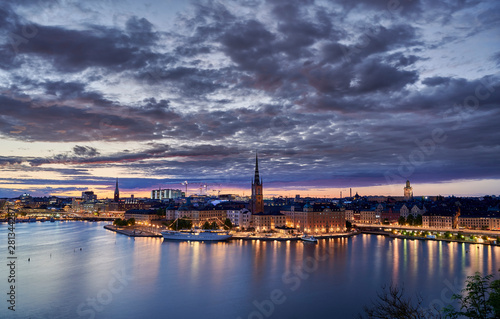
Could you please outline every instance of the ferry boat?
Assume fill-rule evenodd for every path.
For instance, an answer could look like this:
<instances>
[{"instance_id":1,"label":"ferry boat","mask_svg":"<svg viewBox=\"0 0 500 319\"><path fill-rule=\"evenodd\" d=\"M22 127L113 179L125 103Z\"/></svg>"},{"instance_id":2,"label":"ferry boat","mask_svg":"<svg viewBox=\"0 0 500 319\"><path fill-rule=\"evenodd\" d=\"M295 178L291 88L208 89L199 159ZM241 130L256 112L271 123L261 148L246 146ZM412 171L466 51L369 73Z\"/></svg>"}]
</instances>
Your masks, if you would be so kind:
<instances>
[{"instance_id":1,"label":"ferry boat","mask_svg":"<svg viewBox=\"0 0 500 319\"><path fill-rule=\"evenodd\" d=\"M307 236L305 235L301 237L301 241L302 240L306 242L310 242L317 243L318 241L315 237L311 236Z\"/></svg>"},{"instance_id":2,"label":"ferry boat","mask_svg":"<svg viewBox=\"0 0 500 319\"><path fill-rule=\"evenodd\" d=\"M224 241L229 239L233 236L227 231L215 230L199 230L198 229L194 230L180 231L167 230L160 232L165 240L195 241Z\"/></svg>"}]
</instances>

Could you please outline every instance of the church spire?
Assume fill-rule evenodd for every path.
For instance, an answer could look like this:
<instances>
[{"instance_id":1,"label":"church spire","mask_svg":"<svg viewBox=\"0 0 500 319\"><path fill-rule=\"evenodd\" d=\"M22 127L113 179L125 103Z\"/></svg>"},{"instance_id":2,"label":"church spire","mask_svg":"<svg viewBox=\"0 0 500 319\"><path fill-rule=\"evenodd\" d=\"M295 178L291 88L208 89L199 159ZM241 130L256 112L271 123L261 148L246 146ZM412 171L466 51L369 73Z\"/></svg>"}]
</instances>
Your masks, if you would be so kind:
<instances>
[{"instance_id":1,"label":"church spire","mask_svg":"<svg viewBox=\"0 0 500 319\"><path fill-rule=\"evenodd\" d=\"M114 195L114 200L115 202L119 202L119 191L118 182L118 178L116 178L116 185Z\"/></svg>"},{"instance_id":2,"label":"church spire","mask_svg":"<svg viewBox=\"0 0 500 319\"><path fill-rule=\"evenodd\" d=\"M254 183L258 185L262 184L261 183L260 176L259 177L258 160L258 155L256 151L256 157L255 172Z\"/></svg>"}]
</instances>

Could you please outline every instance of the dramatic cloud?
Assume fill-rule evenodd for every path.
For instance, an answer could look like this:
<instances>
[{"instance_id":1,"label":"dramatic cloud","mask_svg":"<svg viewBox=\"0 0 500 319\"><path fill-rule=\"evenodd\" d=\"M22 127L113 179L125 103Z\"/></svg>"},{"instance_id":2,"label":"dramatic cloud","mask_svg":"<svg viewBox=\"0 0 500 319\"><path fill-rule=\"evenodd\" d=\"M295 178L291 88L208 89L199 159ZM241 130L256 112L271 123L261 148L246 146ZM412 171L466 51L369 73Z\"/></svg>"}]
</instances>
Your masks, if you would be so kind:
<instances>
[{"instance_id":1,"label":"dramatic cloud","mask_svg":"<svg viewBox=\"0 0 500 319\"><path fill-rule=\"evenodd\" d=\"M7 176L9 184L60 185L57 192L80 190L82 184L112 190L113 177L123 173L124 187L142 192L151 187L182 182L224 184L230 188L248 188L255 152L259 152L266 185L278 189L298 189L368 187L406 181L435 184L456 180L499 180L500 134L497 123L500 116L500 43L495 41L500 31L500 4L494 0L456 2L452 1L252 1L169 1L170 11L162 13L162 1L138 7L126 2L72 5L37 2L18 2L0 7L0 132L5 144L0 155L0 167L5 173L24 172L23 177Z\"/></svg>"}]
</instances>

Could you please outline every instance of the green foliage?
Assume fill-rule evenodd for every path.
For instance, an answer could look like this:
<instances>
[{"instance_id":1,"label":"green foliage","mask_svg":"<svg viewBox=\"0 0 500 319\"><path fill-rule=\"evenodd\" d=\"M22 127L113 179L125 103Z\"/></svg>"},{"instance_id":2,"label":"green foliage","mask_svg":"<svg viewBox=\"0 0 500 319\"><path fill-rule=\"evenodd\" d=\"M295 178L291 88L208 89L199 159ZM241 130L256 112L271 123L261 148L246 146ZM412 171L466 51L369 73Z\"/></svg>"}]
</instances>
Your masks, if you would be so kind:
<instances>
[{"instance_id":1,"label":"green foliage","mask_svg":"<svg viewBox=\"0 0 500 319\"><path fill-rule=\"evenodd\" d=\"M423 225L422 224L422 215L417 215L415 219L414 225L419 226Z\"/></svg>"},{"instance_id":2,"label":"green foliage","mask_svg":"<svg viewBox=\"0 0 500 319\"><path fill-rule=\"evenodd\" d=\"M202 229L209 230L207 229L211 229L211 226L209 222L207 221L203 224Z\"/></svg>"},{"instance_id":3,"label":"green foliage","mask_svg":"<svg viewBox=\"0 0 500 319\"><path fill-rule=\"evenodd\" d=\"M455 294L451 297L458 301L460 308L458 311L450 306L445 308L444 312L447 318L459 318L463 317L470 318L496 318L495 313L496 309L493 308L489 300L490 281L493 276L491 275L482 276L478 271L472 276L468 276L466 282L466 287L462 290L462 294ZM496 293L500 292L497 288Z\"/></svg>"},{"instance_id":4,"label":"green foliage","mask_svg":"<svg viewBox=\"0 0 500 319\"><path fill-rule=\"evenodd\" d=\"M489 298L488 302L489 304L493 309L495 316L495 318L500 318L500 280L496 280L491 283L490 288L491 289Z\"/></svg>"},{"instance_id":5,"label":"green foliage","mask_svg":"<svg viewBox=\"0 0 500 319\"><path fill-rule=\"evenodd\" d=\"M382 292L378 292L376 301L372 302L372 305L363 307L364 311L364 315L359 315L359 318L412 318L416 319L433 318L450 318L454 319L463 318L485 319L500 318L500 280L496 280L492 281L493 275L482 276L478 271L472 276L468 276L466 282L466 286L461 292L461 294L454 294L451 299L458 300L459 310L450 305L443 309L443 313L436 312L437 309L426 309L422 308L422 304L423 300L417 294L416 299L405 297L403 289L400 289L396 286L391 286L388 290L384 287Z\"/></svg>"},{"instance_id":6,"label":"green foliage","mask_svg":"<svg viewBox=\"0 0 500 319\"><path fill-rule=\"evenodd\" d=\"M113 224L119 227L121 227L135 225L135 219L133 218L127 219L129 220L123 219L118 218L114 220Z\"/></svg>"},{"instance_id":7,"label":"green foliage","mask_svg":"<svg viewBox=\"0 0 500 319\"><path fill-rule=\"evenodd\" d=\"M166 216L166 208L158 208L156 211L156 215L159 216Z\"/></svg>"},{"instance_id":8,"label":"green foliage","mask_svg":"<svg viewBox=\"0 0 500 319\"><path fill-rule=\"evenodd\" d=\"M414 216L410 214L411 215L408 215L406 222L411 226L413 226L415 221L415 220Z\"/></svg>"},{"instance_id":9,"label":"green foliage","mask_svg":"<svg viewBox=\"0 0 500 319\"><path fill-rule=\"evenodd\" d=\"M215 229L214 230L218 229L218 226L216 221L213 221L211 225L211 229Z\"/></svg>"},{"instance_id":10,"label":"green foliage","mask_svg":"<svg viewBox=\"0 0 500 319\"><path fill-rule=\"evenodd\" d=\"M229 218L226 218L224 222L224 228L228 229L232 229L233 227L233 225Z\"/></svg>"},{"instance_id":11,"label":"green foliage","mask_svg":"<svg viewBox=\"0 0 500 319\"><path fill-rule=\"evenodd\" d=\"M405 225L406 223L406 219L402 216L400 216L398 220L399 225Z\"/></svg>"},{"instance_id":12,"label":"green foliage","mask_svg":"<svg viewBox=\"0 0 500 319\"><path fill-rule=\"evenodd\" d=\"M186 229L191 229L192 227L192 222L189 220L181 218L180 217L177 221L173 222L169 225L169 228L173 230Z\"/></svg>"}]
</instances>

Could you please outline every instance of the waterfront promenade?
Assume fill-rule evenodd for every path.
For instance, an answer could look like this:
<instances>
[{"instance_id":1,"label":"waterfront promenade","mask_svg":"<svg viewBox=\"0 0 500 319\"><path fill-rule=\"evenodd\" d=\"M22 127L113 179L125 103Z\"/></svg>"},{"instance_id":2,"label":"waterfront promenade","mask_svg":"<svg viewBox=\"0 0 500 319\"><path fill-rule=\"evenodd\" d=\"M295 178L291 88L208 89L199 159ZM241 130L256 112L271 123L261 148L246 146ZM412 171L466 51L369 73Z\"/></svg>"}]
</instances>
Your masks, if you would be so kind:
<instances>
[{"instance_id":1,"label":"waterfront promenade","mask_svg":"<svg viewBox=\"0 0 500 319\"><path fill-rule=\"evenodd\" d=\"M122 227L118 227L114 225L105 225L104 228L130 237L162 237L160 232L165 229L137 225ZM251 240L274 241L293 241L300 240L302 234L290 235L292 234L270 233L264 233L236 232L231 239ZM334 233L319 235L314 236L319 239L349 237L357 234L357 232L346 232L344 233Z\"/></svg>"},{"instance_id":2,"label":"waterfront promenade","mask_svg":"<svg viewBox=\"0 0 500 319\"><path fill-rule=\"evenodd\" d=\"M159 232L155 232L148 230L144 229L147 227L137 226L118 227L113 225L105 225L104 228L108 230L116 232L120 234L126 235L130 237L162 237L160 233Z\"/></svg>"},{"instance_id":3,"label":"waterfront promenade","mask_svg":"<svg viewBox=\"0 0 500 319\"><path fill-rule=\"evenodd\" d=\"M478 230L459 228L460 229L446 228L430 228L419 226L409 226L391 225L369 224L355 224L355 228L356 227L361 230L365 229L374 229L376 228L382 230L415 231L427 231L433 233L443 233L447 232L456 233L462 233L465 235L472 235L481 236L485 235L487 236L496 237L500 236L500 230Z\"/></svg>"}]
</instances>

